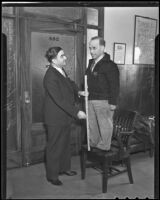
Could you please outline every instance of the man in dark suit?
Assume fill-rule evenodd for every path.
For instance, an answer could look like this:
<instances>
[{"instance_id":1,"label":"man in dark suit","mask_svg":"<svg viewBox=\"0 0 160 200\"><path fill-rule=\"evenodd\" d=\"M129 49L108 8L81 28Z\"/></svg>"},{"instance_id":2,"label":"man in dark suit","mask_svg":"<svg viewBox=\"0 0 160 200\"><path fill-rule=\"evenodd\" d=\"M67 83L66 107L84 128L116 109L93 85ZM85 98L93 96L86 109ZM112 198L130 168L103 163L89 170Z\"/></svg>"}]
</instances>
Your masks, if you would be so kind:
<instances>
[{"instance_id":1,"label":"man in dark suit","mask_svg":"<svg viewBox=\"0 0 160 200\"><path fill-rule=\"evenodd\" d=\"M66 64L66 57L62 48L60 47L50 47L46 53L46 57L50 64L48 69L45 74L43 82L45 91L44 114L44 118L47 128L48 138L46 150L46 170L47 180L51 182L52 184L57 185L62 185L62 182L58 178L59 174L65 174L69 176L77 175L75 171L70 171L71 167L70 137L70 132L71 124L74 119L85 119L86 117L85 113L75 106L75 95L78 95L78 89L75 83L68 78L66 73L64 72L63 68Z\"/></svg>"}]
</instances>

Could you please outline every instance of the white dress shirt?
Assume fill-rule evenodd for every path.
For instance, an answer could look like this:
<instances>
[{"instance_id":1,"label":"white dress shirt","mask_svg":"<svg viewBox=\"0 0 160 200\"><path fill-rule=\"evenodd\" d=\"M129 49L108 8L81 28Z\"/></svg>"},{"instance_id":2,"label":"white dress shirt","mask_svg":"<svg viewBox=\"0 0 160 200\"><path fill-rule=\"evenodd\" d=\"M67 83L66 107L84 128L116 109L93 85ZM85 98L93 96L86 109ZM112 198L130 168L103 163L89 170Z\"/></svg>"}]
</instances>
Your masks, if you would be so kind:
<instances>
[{"instance_id":1,"label":"white dress shirt","mask_svg":"<svg viewBox=\"0 0 160 200\"><path fill-rule=\"evenodd\" d=\"M64 72L61 68L56 66L57 65L52 65L55 69L61 73L65 78L66 76Z\"/></svg>"},{"instance_id":2,"label":"white dress shirt","mask_svg":"<svg viewBox=\"0 0 160 200\"><path fill-rule=\"evenodd\" d=\"M93 66L91 71L93 71L95 67L95 66L104 56L104 54L102 54L102 55L98 57L98 58L94 60L95 62L94 66Z\"/></svg>"}]
</instances>

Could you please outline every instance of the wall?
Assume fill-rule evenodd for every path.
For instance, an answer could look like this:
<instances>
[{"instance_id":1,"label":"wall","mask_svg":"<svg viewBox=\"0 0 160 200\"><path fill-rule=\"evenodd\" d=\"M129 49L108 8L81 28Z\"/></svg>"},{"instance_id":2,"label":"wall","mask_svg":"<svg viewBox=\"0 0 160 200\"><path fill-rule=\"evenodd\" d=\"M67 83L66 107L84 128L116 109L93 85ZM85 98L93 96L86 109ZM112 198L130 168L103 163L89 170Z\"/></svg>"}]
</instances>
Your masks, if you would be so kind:
<instances>
[{"instance_id":1,"label":"wall","mask_svg":"<svg viewBox=\"0 0 160 200\"><path fill-rule=\"evenodd\" d=\"M104 38L106 41L106 51L111 55L111 59L113 59L113 46L114 42L122 43L126 43L126 55L125 64L133 64L132 62L133 56L133 52L134 32L134 25L135 15L137 15L158 19L157 24L157 33L159 33L159 26L158 28L159 22L159 8L157 7L105 7L104 10Z\"/></svg>"},{"instance_id":2,"label":"wall","mask_svg":"<svg viewBox=\"0 0 160 200\"><path fill-rule=\"evenodd\" d=\"M120 92L118 100L118 107L124 109L131 110L135 110L142 114L146 116L154 115L155 111L155 95L154 80L155 82L154 73L154 65L138 65L128 64L126 65L118 65L120 74Z\"/></svg>"}]
</instances>

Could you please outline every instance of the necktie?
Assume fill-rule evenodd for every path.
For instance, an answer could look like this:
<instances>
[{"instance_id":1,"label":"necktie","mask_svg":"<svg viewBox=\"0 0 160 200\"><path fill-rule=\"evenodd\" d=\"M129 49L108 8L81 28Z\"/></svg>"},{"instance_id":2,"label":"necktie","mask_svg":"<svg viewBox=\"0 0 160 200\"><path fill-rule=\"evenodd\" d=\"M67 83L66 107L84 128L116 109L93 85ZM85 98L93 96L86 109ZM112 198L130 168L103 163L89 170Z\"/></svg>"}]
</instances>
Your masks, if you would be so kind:
<instances>
[{"instance_id":1,"label":"necktie","mask_svg":"<svg viewBox=\"0 0 160 200\"><path fill-rule=\"evenodd\" d=\"M95 65L95 61L94 59L91 65L91 69L90 67L92 73Z\"/></svg>"}]
</instances>

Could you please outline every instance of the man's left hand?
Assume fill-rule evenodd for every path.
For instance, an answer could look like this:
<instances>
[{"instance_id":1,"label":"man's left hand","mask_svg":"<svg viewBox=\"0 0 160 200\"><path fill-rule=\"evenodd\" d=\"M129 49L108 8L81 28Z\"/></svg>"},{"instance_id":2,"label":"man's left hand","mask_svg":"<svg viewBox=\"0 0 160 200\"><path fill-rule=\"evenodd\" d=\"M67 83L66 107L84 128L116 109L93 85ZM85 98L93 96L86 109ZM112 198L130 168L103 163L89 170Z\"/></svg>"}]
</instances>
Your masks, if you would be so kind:
<instances>
[{"instance_id":1,"label":"man's left hand","mask_svg":"<svg viewBox=\"0 0 160 200\"><path fill-rule=\"evenodd\" d=\"M83 91L79 91L78 94L80 96L88 96L90 94L87 92Z\"/></svg>"}]
</instances>

